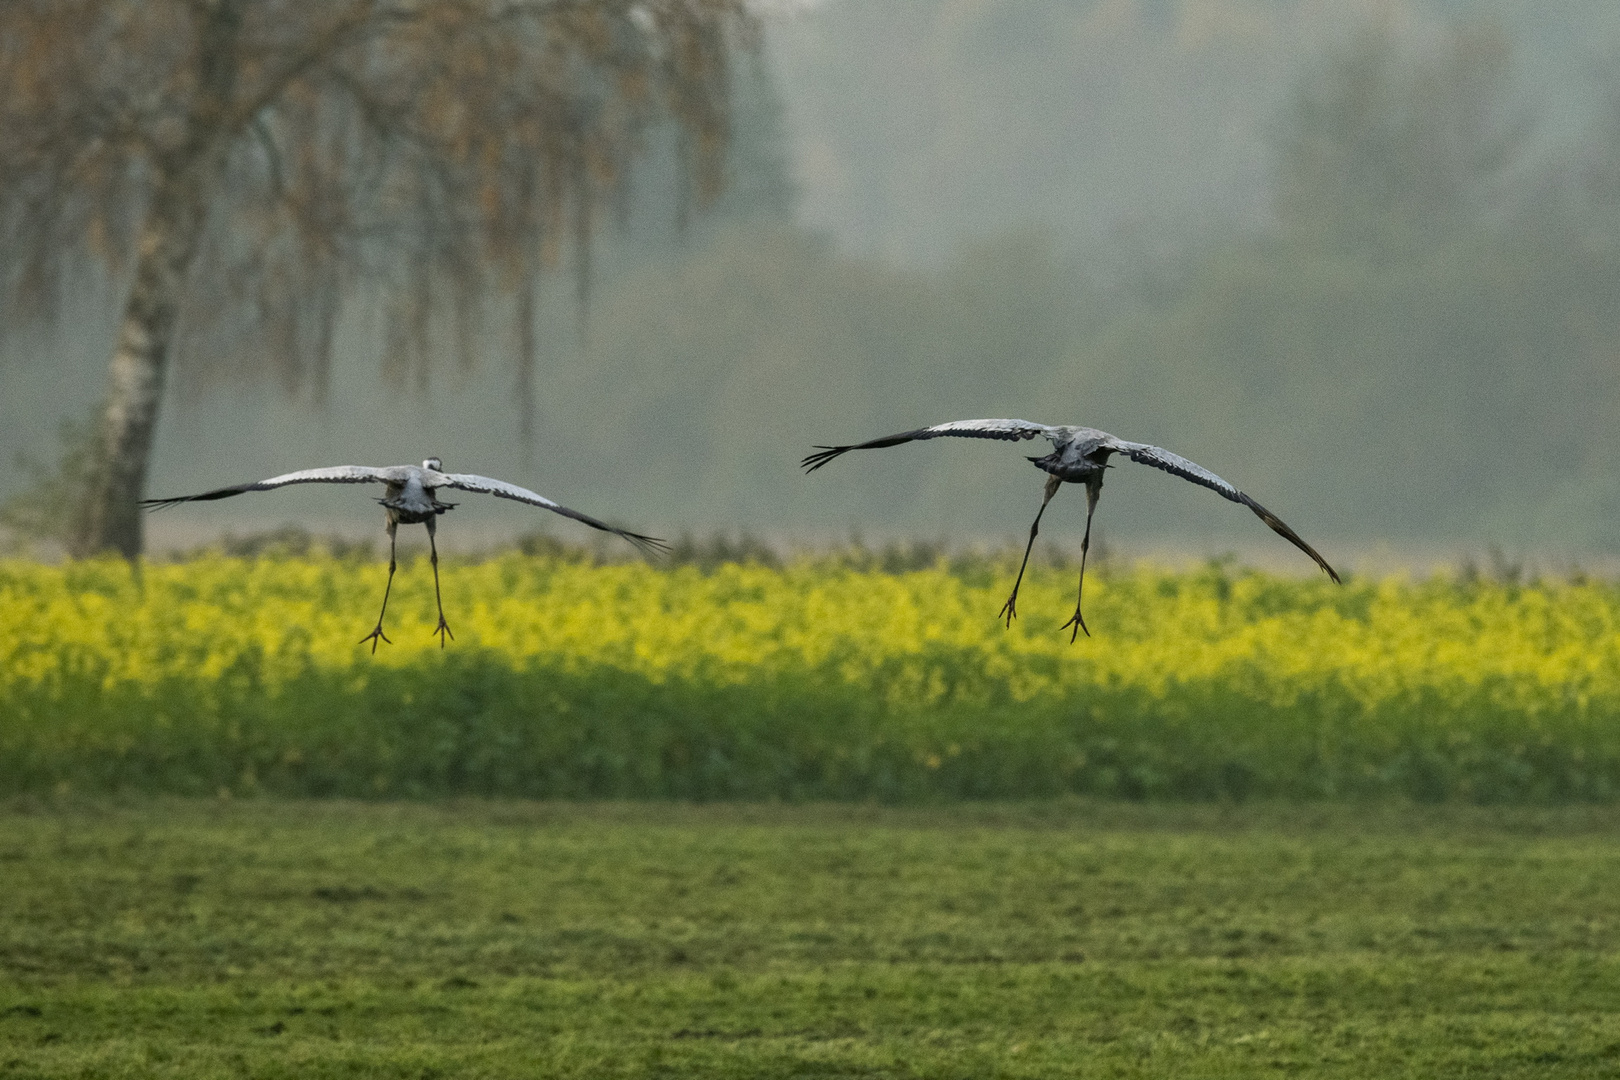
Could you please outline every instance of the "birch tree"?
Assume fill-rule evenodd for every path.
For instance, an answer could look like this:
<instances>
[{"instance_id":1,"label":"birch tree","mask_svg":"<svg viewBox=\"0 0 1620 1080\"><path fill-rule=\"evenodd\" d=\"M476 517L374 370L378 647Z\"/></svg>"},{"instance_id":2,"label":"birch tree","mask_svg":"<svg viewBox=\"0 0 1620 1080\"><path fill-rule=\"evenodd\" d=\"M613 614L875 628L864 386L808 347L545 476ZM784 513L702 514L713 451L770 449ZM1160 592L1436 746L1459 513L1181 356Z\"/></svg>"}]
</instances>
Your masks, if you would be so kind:
<instances>
[{"instance_id":1,"label":"birch tree","mask_svg":"<svg viewBox=\"0 0 1620 1080\"><path fill-rule=\"evenodd\" d=\"M491 310L516 318L519 398L533 397L535 281L544 268L570 256L584 275L599 210L621 200L651 125L667 124L677 133L685 189L704 199L719 187L728 132L730 63L756 30L741 0L0 0L0 290L7 320L57 318L63 293L97 272L120 284L123 308L95 442L88 498L71 547L75 554L142 551L142 496L165 383L179 356L186 378L267 366L289 385L324 385L337 320L357 300L383 304L392 329L384 357L396 374L424 379L436 327L457 327L464 341Z\"/></svg>"}]
</instances>

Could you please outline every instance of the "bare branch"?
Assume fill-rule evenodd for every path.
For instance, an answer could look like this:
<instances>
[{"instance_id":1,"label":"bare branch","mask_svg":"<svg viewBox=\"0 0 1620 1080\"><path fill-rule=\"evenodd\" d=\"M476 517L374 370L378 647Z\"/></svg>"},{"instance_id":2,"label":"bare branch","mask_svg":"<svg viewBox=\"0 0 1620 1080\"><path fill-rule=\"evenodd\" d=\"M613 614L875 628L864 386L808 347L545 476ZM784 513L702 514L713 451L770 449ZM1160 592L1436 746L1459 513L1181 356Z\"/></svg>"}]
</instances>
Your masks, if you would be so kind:
<instances>
[{"instance_id":1,"label":"bare branch","mask_svg":"<svg viewBox=\"0 0 1620 1080\"><path fill-rule=\"evenodd\" d=\"M279 199L285 195L286 189L280 155L275 143L274 138L262 116L256 116L251 125L252 131L264 152L270 173L270 181L274 195Z\"/></svg>"},{"instance_id":2,"label":"bare branch","mask_svg":"<svg viewBox=\"0 0 1620 1080\"><path fill-rule=\"evenodd\" d=\"M372 0L359 0L348 18L339 18L323 32L317 34L299 52L265 80L262 87L231 110L227 120L228 129L237 130L284 93L289 85L358 37L361 31L381 32L385 23L391 21L391 16L377 14Z\"/></svg>"}]
</instances>

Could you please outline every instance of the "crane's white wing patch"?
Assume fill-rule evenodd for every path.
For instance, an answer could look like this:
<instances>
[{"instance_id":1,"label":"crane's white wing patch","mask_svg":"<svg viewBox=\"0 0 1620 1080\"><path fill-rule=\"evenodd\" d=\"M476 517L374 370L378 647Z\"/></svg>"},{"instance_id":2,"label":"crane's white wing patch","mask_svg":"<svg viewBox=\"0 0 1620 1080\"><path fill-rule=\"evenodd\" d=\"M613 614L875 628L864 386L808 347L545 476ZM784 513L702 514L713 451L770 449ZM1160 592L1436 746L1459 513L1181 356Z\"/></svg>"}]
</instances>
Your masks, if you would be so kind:
<instances>
[{"instance_id":1,"label":"crane's white wing patch","mask_svg":"<svg viewBox=\"0 0 1620 1080\"><path fill-rule=\"evenodd\" d=\"M863 443L840 446L817 446L816 451L803 459L801 465L808 472L814 471L833 459L852 450L888 447L908 442L943 437L959 437L1016 441L1042 436L1056 441L1059 429L1018 419L978 419L949 422L868 441Z\"/></svg>"},{"instance_id":2,"label":"crane's white wing patch","mask_svg":"<svg viewBox=\"0 0 1620 1080\"><path fill-rule=\"evenodd\" d=\"M489 494L553 510L560 509L559 504L528 489L499 480L471 474L446 474L442 475L452 487L472 492Z\"/></svg>"},{"instance_id":3,"label":"crane's white wing patch","mask_svg":"<svg viewBox=\"0 0 1620 1080\"><path fill-rule=\"evenodd\" d=\"M296 471L257 482L231 486L193 495L163 499L142 500L142 505L157 509L192 501L211 501L253 491L270 490L284 486L306 483L350 483L387 482L402 477L403 471L400 467L380 468L361 466L336 466Z\"/></svg>"},{"instance_id":4,"label":"crane's white wing patch","mask_svg":"<svg viewBox=\"0 0 1620 1080\"><path fill-rule=\"evenodd\" d=\"M1149 465L1213 490L1230 500L1240 502L1240 490L1219 476L1188 459L1160 447L1115 439L1112 447L1139 463Z\"/></svg>"},{"instance_id":5,"label":"crane's white wing patch","mask_svg":"<svg viewBox=\"0 0 1620 1080\"><path fill-rule=\"evenodd\" d=\"M471 492L484 493L529 504L546 509L577 521L596 529L617 535L648 553L657 553L667 549L665 542L658 538L636 533L610 525L595 518L559 504L532 491L500 480L469 474L442 474L452 487Z\"/></svg>"},{"instance_id":6,"label":"crane's white wing patch","mask_svg":"<svg viewBox=\"0 0 1620 1080\"><path fill-rule=\"evenodd\" d=\"M1114 439L1110 444L1113 449L1127 455L1134 461L1155 467L1211 489L1229 500L1246 506L1270 528L1309 556L1337 583L1340 577L1327 561L1289 526L1251 497L1217 475L1189 460L1160 447Z\"/></svg>"},{"instance_id":7,"label":"crane's white wing patch","mask_svg":"<svg viewBox=\"0 0 1620 1080\"><path fill-rule=\"evenodd\" d=\"M1048 426L1017 419L977 419L950 422L932 426L914 433L914 437L922 439L943 436L974 437L1013 441L1030 439L1040 435L1049 435L1055 430Z\"/></svg>"}]
</instances>

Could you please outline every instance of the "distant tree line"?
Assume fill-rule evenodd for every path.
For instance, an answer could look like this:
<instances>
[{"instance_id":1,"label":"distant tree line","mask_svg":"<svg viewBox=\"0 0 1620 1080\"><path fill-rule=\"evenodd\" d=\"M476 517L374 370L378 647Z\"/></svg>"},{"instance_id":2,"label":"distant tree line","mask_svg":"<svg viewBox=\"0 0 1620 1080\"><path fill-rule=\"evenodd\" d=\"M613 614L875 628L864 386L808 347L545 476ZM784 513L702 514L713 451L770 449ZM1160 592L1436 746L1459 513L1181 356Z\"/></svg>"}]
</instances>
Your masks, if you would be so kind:
<instances>
[{"instance_id":1,"label":"distant tree line","mask_svg":"<svg viewBox=\"0 0 1620 1080\"><path fill-rule=\"evenodd\" d=\"M1108 262L1031 227L962 246L936 270L850 257L797 225L782 106L763 61L741 63L716 212L681 225L685 169L679 125L649 129L646 159L596 248L594 296L582 325L568 288L536 292L540 443L550 474L604 476L646 519L694 528L741 527L773 534L827 525L829 511L876 529L984 533L1031 509L1006 492L1007 460L980 447L947 448L841 476L836 499L809 499L795 482L794 449L954 417L997 415L1089 423L1170 445L1233 477L1315 534L1412 542L1465 536L1620 552L1620 77L1600 121L1574 146L1541 139L1542 119L1515 93L1513 41L1490 25L1461 24L1424 46L1379 29L1351 39L1309 65L1273 123L1270 223L1257 229L1208 228L1167 256ZM1194 512L1193 496L1168 489L1121 514L1122 527L1177 533ZM517 440L498 422L487 439L492 468ZM490 411L518 423L508 397Z\"/></svg>"},{"instance_id":2,"label":"distant tree line","mask_svg":"<svg viewBox=\"0 0 1620 1080\"><path fill-rule=\"evenodd\" d=\"M761 447L860 436L956 416L1008 414L1098 424L1173 443L1342 536L1410 541L1472 535L1620 550L1620 475L1620 80L1605 120L1575 151L1538 149L1537 118L1514 94L1511 41L1491 26L1462 25L1426 49L1382 31L1352 39L1308 70L1275 124L1270 227L1191 242L1177 257L1100 277L1085 250L1065 249L1031 229L964 247L937 272L850 258L787 225L731 229L682 258L638 264L602 292L588 352L558 366L565 394L584 415L612 415L633 430L659 430L665 464L640 462L608 432L582 425L561 439L623 476L653 513L678 514L670 489L720 522L810 523L814 514L783 486L790 472ZM841 479L840 503L855 520L983 530L1003 504L983 493L1007 468L995 455L945 452L925 470L901 462ZM1138 523L1173 531L1185 502L1170 492Z\"/></svg>"}]
</instances>

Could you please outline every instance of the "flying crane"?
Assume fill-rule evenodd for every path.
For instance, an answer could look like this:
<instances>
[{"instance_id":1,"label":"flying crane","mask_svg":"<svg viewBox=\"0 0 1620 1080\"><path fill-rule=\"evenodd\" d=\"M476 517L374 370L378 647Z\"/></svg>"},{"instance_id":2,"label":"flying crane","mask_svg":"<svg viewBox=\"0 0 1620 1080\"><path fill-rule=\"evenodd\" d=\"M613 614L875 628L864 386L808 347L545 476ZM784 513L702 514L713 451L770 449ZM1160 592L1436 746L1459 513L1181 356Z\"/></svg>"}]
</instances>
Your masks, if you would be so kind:
<instances>
[{"instance_id":1,"label":"flying crane","mask_svg":"<svg viewBox=\"0 0 1620 1080\"><path fill-rule=\"evenodd\" d=\"M385 508L390 546L389 576L377 625L360 643L371 642L374 654L379 640L391 643L383 631L383 621L396 567L396 531L399 524L423 524L428 531L439 618L434 633L440 636L442 649L447 635L454 639L445 619L440 592L435 536L437 517L458 505L439 501L435 493L446 488L492 495L540 507L623 538L650 556L668 549L663 540L621 529L564 506L527 489L499 480L476 475L444 473L441 458L429 457L420 466L404 465L387 467L341 466L301 470L257 482L217 489L199 494L172 498L143 500L141 504L155 510L188 502L217 500L253 491L263 491L302 483L385 483L385 496L377 501Z\"/></svg>"},{"instance_id":2,"label":"flying crane","mask_svg":"<svg viewBox=\"0 0 1620 1080\"><path fill-rule=\"evenodd\" d=\"M849 451L889 447L912 441L951 437L1020 441L1043 437L1053 444L1053 453L1028 459L1048 474L1042 504L1031 526L1028 542L1013 590L997 617L1005 616L1008 627L1016 616L1016 598L1042 515L1063 482L1085 485L1087 497L1087 520L1081 548L1081 566L1075 614L1061 628L1075 627L1070 640L1075 641L1082 630L1090 636L1081 612L1086 557L1091 524L1110 456L1116 453L1198 484L1252 510L1266 525L1311 557L1336 584L1340 580L1333 568L1286 524L1237 487L1193 462L1160 447L1123 440L1097 429L1080 426L1049 426L1016 419L979 419L944 423L852 445L818 447L800 463L810 473Z\"/></svg>"}]
</instances>

